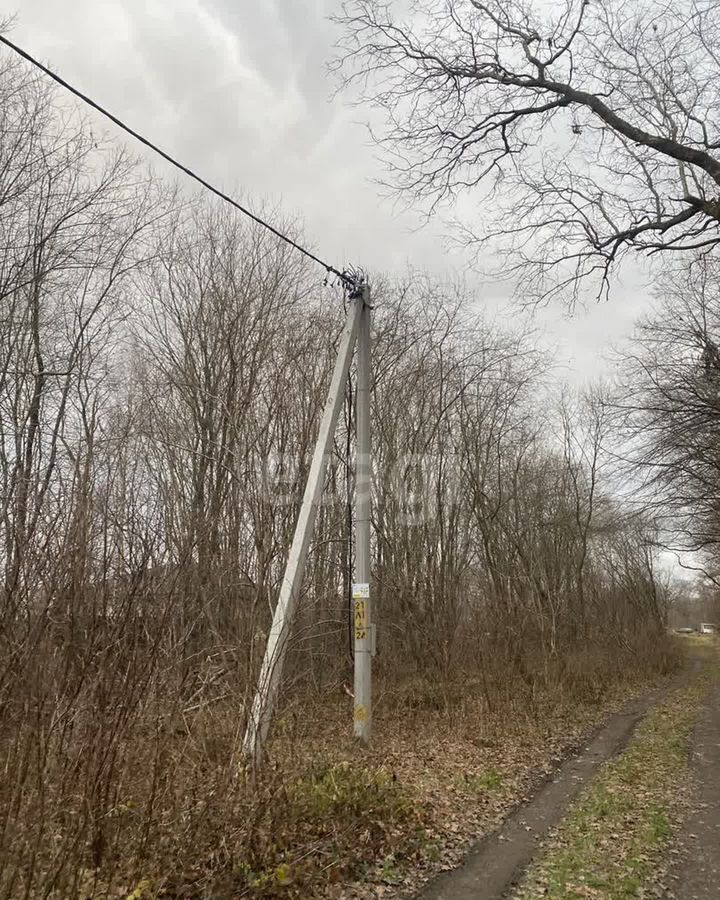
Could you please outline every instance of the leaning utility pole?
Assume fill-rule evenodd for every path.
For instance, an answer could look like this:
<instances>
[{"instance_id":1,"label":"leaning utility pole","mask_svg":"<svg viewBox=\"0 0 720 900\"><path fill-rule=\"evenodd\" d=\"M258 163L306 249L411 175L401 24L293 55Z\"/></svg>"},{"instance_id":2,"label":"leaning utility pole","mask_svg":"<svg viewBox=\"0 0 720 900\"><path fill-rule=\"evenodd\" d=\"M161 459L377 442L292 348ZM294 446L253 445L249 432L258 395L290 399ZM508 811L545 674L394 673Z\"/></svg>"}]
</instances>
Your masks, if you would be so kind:
<instances>
[{"instance_id":1,"label":"leaning utility pole","mask_svg":"<svg viewBox=\"0 0 720 900\"><path fill-rule=\"evenodd\" d=\"M371 433L370 428L371 366L370 332L371 312L369 285L363 285L363 305L358 334L356 402L356 426L357 430L356 461L355 537L356 545L355 573L353 586L354 648L354 736L365 745L369 743L371 731L371 668L374 649L374 627L371 614L370 573L370 519L372 479Z\"/></svg>"},{"instance_id":2,"label":"leaning utility pole","mask_svg":"<svg viewBox=\"0 0 720 900\"><path fill-rule=\"evenodd\" d=\"M365 384L369 385L369 287L359 280L350 294L350 303L311 465L267 644L256 691L246 728L243 746L244 754L256 768L261 761L275 706L291 624L302 584L306 559L323 490L330 448L342 405L355 343L359 332L364 335L358 360L358 372L365 371ZM367 442L364 454L358 449L358 465L368 470L357 476L358 504L358 566L355 577L366 586L369 579L369 484L365 493L364 506L360 505L361 486L369 479L369 386L363 393L364 401L358 400L358 436L360 432L361 415ZM361 693L367 718L367 727L360 736L366 740L369 733L370 695L369 644L370 630L368 617L364 644L360 641L361 653L356 655L368 660L367 668L363 670ZM356 694L355 716L356 726L358 721L359 701ZM356 652L358 646L356 629Z\"/></svg>"}]
</instances>

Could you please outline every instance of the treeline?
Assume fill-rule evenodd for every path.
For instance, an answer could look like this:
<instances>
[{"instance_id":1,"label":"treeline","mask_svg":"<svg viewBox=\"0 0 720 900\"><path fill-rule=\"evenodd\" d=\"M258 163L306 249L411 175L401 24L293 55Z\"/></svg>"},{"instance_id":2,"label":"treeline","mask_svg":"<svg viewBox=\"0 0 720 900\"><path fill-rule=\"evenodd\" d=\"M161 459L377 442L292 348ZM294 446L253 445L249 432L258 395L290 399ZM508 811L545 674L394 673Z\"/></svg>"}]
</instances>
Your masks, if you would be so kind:
<instances>
[{"instance_id":1,"label":"treeline","mask_svg":"<svg viewBox=\"0 0 720 900\"><path fill-rule=\"evenodd\" d=\"M342 320L343 296L276 239L202 198L183 199L117 148L102 142L22 66L0 62L0 622L0 897L80 896L90 879L161 858L179 861L221 841L220 827L243 812L236 802L240 738L295 520ZM373 431L375 446L373 554L381 695L443 710L473 677L489 713L519 699L529 707L558 688L591 699L624 674L667 666L665 589L656 569L652 518L619 507L605 488L603 446L610 425L603 396L551 397L545 362L528 338L488 325L462 290L412 275L398 282L375 276ZM348 599L352 568L351 529L353 398L350 390L309 562L283 697L314 696L319 704L341 694L351 672Z\"/></svg>"}]
</instances>

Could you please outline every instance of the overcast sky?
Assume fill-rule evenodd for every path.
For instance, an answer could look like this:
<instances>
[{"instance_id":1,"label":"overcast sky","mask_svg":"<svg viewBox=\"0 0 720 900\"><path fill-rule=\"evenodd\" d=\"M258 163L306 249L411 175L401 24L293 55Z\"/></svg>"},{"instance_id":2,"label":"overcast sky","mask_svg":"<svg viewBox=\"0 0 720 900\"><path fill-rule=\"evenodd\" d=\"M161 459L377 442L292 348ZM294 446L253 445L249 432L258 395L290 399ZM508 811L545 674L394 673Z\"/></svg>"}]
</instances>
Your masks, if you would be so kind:
<instances>
[{"instance_id":1,"label":"overcast sky","mask_svg":"<svg viewBox=\"0 0 720 900\"><path fill-rule=\"evenodd\" d=\"M334 84L325 72L338 33L328 17L339 0L20 0L12 38L112 111L212 181L253 201L268 200L303 218L308 241L334 265L359 264L370 272L402 272L410 266L448 277L463 271L478 300L494 315L517 315L497 285L486 285L469 271L469 261L458 251L447 253L444 223L439 219L419 230L420 214L395 209L372 182L383 171L361 121L369 114L332 95ZM559 307L537 312L535 324L545 333L545 344L557 350L559 370L575 380L609 370L603 360L612 343L630 333L633 321L648 305L648 289L638 269L628 268L610 304L597 305L590 297L588 308L569 319Z\"/></svg>"}]
</instances>

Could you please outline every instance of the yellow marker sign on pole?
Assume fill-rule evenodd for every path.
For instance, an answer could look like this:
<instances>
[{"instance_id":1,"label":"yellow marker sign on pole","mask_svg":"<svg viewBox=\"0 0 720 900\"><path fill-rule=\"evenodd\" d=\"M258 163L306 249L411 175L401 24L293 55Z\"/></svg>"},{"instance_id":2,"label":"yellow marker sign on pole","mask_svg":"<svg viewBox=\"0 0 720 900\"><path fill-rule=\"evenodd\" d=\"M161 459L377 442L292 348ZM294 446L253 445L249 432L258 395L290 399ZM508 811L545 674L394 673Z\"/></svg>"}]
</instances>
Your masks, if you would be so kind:
<instances>
[{"instance_id":1,"label":"yellow marker sign on pole","mask_svg":"<svg viewBox=\"0 0 720 900\"><path fill-rule=\"evenodd\" d=\"M354 623L355 635L355 640L365 640L368 638L369 624L369 584L353 584Z\"/></svg>"},{"instance_id":2,"label":"yellow marker sign on pole","mask_svg":"<svg viewBox=\"0 0 720 900\"><path fill-rule=\"evenodd\" d=\"M367 601L363 599L356 599L354 602L354 618L355 636L356 640L366 640L368 631L368 614Z\"/></svg>"}]
</instances>

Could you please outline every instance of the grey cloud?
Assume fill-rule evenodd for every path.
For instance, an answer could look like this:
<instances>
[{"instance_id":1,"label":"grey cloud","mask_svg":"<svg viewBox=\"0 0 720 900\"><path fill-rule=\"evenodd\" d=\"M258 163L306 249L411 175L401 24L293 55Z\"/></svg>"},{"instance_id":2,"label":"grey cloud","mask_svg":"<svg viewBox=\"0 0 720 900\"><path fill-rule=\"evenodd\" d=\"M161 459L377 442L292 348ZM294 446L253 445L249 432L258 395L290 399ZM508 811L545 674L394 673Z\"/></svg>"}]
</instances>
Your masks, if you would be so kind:
<instances>
[{"instance_id":1,"label":"grey cloud","mask_svg":"<svg viewBox=\"0 0 720 900\"><path fill-rule=\"evenodd\" d=\"M417 230L422 218L413 211L395 212L390 201L383 201L371 179L383 174L365 132L355 121L364 115L336 98L331 103L326 67L338 35L329 18L338 0L99 0L23 0L15 38L134 125L214 181L251 198L267 198L290 213L301 212L310 242L336 264L357 263L373 270L404 272L408 264L440 274L464 272L469 286L477 288L478 302L489 312L516 322L520 314L508 305L508 287L487 284L471 273L468 253L447 254L442 220ZM570 320L557 308L538 312L535 318L547 341L577 374L604 370L602 354L611 342L630 332L632 319L649 305L644 278L630 271L610 307L595 308ZM482 216L482 201L465 198L462 212Z\"/></svg>"}]
</instances>

